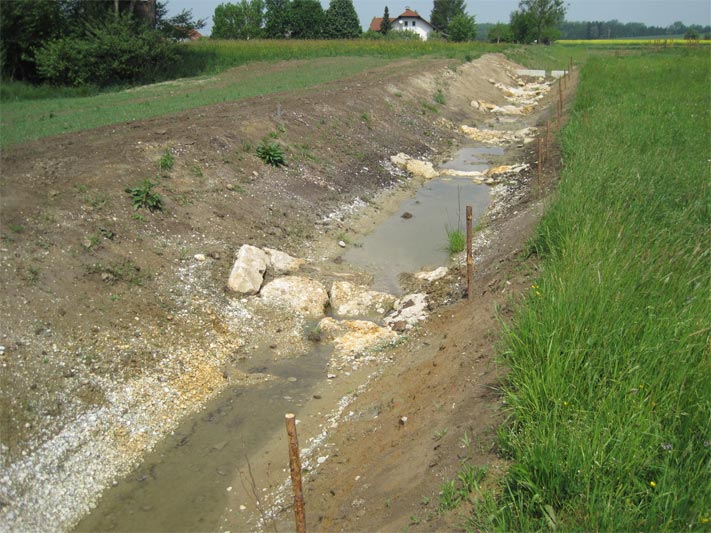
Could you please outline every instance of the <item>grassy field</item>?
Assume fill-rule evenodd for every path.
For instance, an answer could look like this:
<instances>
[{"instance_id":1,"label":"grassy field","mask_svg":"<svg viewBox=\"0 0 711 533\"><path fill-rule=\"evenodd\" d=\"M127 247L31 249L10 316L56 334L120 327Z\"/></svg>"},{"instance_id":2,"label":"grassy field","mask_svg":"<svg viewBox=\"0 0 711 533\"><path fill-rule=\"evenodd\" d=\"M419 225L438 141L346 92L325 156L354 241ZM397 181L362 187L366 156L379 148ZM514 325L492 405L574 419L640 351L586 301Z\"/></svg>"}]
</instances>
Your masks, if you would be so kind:
<instances>
[{"instance_id":1,"label":"grassy field","mask_svg":"<svg viewBox=\"0 0 711 533\"><path fill-rule=\"evenodd\" d=\"M533 246L543 258L543 272L507 333L504 359L510 369L506 397L511 417L500 433L502 450L514 461L497 495L486 497L469 525L486 529L530 531L542 529L624 531L711 530L711 370L710 331L711 200L709 158L709 90L711 74L708 51L677 48L651 54L601 58L591 57L583 70L572 120L561 136L565 165L557 196L541 224Z\"/></svg>"},{"instance_id":2,"label":"grassy field","mask_svg":"<svg viewBox=\"0 0 711 533\"><path fill-rule=\"evenodd\" d=\"M159 116L226 101L235 101L253 96L300 89L347 77L402 57L440 57L470 60L492 50L502 50L500 46L478 43L454 44L443 42L345 40L341 41L223 41L203 40L185 46L185 58L176 68L175 76L193 76L188 78L131 89L92 94L91 90L35 88L17 84L6 84L0 92L3 100L0 110L0 147L57 134ZM298 60L307 61L284 66L276 71L266 66L264 74L243 76L225 71L231 68L258 62L274 63L283 60ZM342 58L328 62L318 61L325 58Z\"/></svg>"}]
</instances>

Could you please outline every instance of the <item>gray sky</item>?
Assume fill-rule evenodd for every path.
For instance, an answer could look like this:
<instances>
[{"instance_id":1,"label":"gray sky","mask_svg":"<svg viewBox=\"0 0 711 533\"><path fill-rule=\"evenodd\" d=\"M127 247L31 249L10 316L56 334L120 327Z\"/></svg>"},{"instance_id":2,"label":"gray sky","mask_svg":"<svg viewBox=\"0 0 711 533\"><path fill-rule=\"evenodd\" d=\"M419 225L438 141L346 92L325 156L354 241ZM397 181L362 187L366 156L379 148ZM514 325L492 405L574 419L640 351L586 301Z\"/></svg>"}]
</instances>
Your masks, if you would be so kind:
<instances>
[{"instance_id":1,"label":"gray sky","mask_svg":"<svg viewBox=\"0 0 711 533\"><path fill-rule=\"evenodd\" d=\"M694 24L706 25L711 24L711 2L707 0L568 0L567 20L576 21L617 19L622 22L640 22L650 25L666 27L676 21L680 21L687 25ZM427 20L432 10L433 0L353 0L356 10L362 25L367 28L372 18L381 16L386 4L392 16L398 16L407 6L417 11ZM475 15L477 22L508 22L510 13L518 7L518 0L487 0L481 1L467 0L468 13ZM237 2L240 0L167 0L170 14L174 14L185 8L191 9L195 18L204 18L208 20L208 26L202 32L209 35L215 7L221 3ZM325 9L329 0L320 0Z\"/></svg>"}]
</instances>

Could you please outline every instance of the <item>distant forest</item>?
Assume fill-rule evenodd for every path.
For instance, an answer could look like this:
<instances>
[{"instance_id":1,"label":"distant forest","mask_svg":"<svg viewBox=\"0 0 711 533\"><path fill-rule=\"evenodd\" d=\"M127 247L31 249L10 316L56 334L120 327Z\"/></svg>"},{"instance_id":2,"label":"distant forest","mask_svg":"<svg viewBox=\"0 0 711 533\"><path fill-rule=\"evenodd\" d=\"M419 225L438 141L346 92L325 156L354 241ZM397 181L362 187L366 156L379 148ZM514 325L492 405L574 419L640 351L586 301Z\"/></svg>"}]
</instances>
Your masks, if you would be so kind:
<instances>
[{"instance_id":1,"label":"distant forest","mask_svg":"<svg viewBox=\"0 0 711 533\"><path fill-rule=\"evenodd\" d=\"M648 26L643 23L623 23L617 20L609 21L564 21L559 28L560 34L558 39L569 40L586 39L584 40L599 39L646 38L672 36L680 37L692 32L700 38L711 39L711 26L691 25L687 26L681 22L675 22L668 27L654 26ZM481 40L488 40L488 32L496 24L486 23L478 23L478 33L477 38Z\"/></svg>"}]
</instances>

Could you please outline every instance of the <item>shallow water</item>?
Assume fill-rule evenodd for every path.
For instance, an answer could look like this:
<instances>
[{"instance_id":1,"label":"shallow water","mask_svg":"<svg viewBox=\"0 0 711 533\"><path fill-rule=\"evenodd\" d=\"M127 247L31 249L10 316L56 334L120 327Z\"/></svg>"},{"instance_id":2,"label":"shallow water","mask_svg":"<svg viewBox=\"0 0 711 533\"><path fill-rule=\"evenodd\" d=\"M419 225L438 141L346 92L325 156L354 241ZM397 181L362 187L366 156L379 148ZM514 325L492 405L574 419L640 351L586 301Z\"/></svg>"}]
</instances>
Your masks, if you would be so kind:
<instances>
[{"instance_id":1,"label":"shallow water","mask_svg":"<svg viewBox=\"0 0 711 533\"><path fill-rule=\"evenodd\" d=\"M414 198L404 201L397 212L344 254L344 259L351 264L364 268L374 276L374 289L401 295L399 280L400 273L434 269L449 264L447 230L466 229L465 209L468 204L472 206L474 226L479 217L485 213L489 203L489 190L487 186L475 184L468 178L445 178L432 179L420 189ZM451 159L439 168L463 171L486 171L491 165L490 158L502 156L505 152L502 147L481 145L460 148ZM405 213L411 214L412 218L402 218Z\"/></svg>"},{"instance_id":2,"label":"shallow water","mask_svg":"<svg viewBox=\"0 0 711 533\"><path fill-rule=\"evenodd\" d=\"M279 432L283 432L284 413L295 412L311 397L315 384L325 378L329 353L316 344L314 350L308 355L285 360L274 360L270 353L257 354L240 365L242 371L272 374L280 379L249 387L236 387L228 390L209 403L203 411L189 417L147 456L139 468L104 493L98 507L77 526L76 531L217 531L227 503L229 486L235 485L235 473L245 466L246 460Z\"/></svg>"}]
</instances>

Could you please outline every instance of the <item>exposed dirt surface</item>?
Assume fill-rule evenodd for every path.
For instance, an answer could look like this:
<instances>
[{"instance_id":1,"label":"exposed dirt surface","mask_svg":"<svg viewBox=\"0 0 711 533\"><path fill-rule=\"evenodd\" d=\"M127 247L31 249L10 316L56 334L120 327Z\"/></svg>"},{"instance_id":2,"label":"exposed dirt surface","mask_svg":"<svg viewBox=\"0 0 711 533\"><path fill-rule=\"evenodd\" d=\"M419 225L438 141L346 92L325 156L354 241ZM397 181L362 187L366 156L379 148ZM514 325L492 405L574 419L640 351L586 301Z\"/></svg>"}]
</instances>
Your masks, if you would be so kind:
<instances>
[{"instance_id":1,"label":"exposed dirt surface","mask_svg":"<svg viewBox=\"0 0 711 533\"><path fill-rule=\"evenodd\" d=\"M71 528L96 500L99 492L138 461L179 420L228 386L250 386L264 377L239 371L235 363L268 346L281 358L307 351L306 322L229 293L225 288L236 250L243 244L275 248L307 260L306 272L326 283L336 279L368 280L339 263L339 241L345 233L358 234L388 213L421 182L391 165L389 157L399 152L438 163L467 141L458 125L508 130L541 124L558 95L551 92L532 113L507 119L469 105L473 99L504 105L508 102L493 81L511 85L514 65L493 54L467 64L441 60L405 60L315 89L207 107L176 115L61 136L2 150L0 189L1 275L0 344L0 440L3 474L0 478L0 518L22 530L51 522L59 529ZM528 257L526 243L543 207L530 185L536 180L530 169L513 181L489 214L486 229L475 238L477 260L473 302L466 302L461 266L442 281L430 285L406 276L405 286L430 293L431 318L388 353L389 362L347 409L354 414L329 435L330 457L305 483L309 529L336 530L452 529L462 524L457 512L437 513L441 483L454 477L465 457L472 465L488 465L492 477L505 466L494 450L494 430L504 416L498 390L504 372L494 361L501 322L535 275L535 262ZM164 211L134 210L127 190L146 178L152 179L164 202ZM288 167L266 166L254 153L264 137L283 147ZM534 144L512 144L505 155L510 161L535 163ZM58 469L65 472L62 483L72 484L72 476L90 476L95 483L74 493L48 476ZM161 170L158 162L169 151L174 167ZM291 519L288 507L276 519L285 524ZM444 96L444 106L432 99L439 89ZM65 515L55 509L74 499Z\"/></svg>"}]
</instances>

